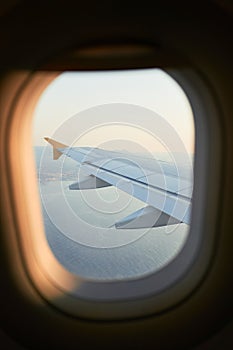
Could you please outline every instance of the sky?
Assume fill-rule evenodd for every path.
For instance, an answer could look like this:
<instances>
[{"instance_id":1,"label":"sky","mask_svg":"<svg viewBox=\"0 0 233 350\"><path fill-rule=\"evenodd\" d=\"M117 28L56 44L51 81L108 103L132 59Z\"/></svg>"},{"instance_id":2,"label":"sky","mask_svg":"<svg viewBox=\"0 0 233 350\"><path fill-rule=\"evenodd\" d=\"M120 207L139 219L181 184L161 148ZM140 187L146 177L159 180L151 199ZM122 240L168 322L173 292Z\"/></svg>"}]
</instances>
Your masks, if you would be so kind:
<instances>
[{"instance_id":1,"label":"sky","mask_svg":"<svg viewBox=\"0 0 233 350\"><path fill-rule=\"evenodd\" d=\"M118 148L127 148L131 151L140 149L140 145L152 152L164 152L168 148L179 152L181 148L176 146L176 139L182 142L186 151L192 155L194 148L194 122L191 107L184 92L177 82L161 69L142 69L137 70L90 72L66 72L57 77L43 92L34 111L33 128L33 140L34 146L45 146L46 144L43 138L47 136L55 138L59 141L70 145L109 148L114 149L115 145L123 144Z\"/></svg>"}]
</instances>

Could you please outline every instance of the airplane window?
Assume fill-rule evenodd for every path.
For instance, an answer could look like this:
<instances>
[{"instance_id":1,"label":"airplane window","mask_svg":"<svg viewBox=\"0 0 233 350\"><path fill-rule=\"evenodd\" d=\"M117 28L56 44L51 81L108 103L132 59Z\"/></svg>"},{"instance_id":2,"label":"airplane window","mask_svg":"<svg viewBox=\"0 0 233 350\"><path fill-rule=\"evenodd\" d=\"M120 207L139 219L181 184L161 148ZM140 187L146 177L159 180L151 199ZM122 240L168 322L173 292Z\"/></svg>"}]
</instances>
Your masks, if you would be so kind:
<instances>
[{"instance_id":1,"label":"airplane window","mask_svg":"<svg viewBox=\"0 0 233 350\"><path fill-rule=\"evenodd\" d=\"M193 165L195 133L192 109L184 92L175 80L167 73L159 69L140 69L136 70L89 72L71 72L63 73L46 88L40 98L34 112L33 129L33 141L45 234L50 247L57 260L69 271L84 278L98 280L121 280L141 277L160 270L171 262L181 251L187 239L191 222L191 215L193 180Z\"/></svg>"}]
</instances>

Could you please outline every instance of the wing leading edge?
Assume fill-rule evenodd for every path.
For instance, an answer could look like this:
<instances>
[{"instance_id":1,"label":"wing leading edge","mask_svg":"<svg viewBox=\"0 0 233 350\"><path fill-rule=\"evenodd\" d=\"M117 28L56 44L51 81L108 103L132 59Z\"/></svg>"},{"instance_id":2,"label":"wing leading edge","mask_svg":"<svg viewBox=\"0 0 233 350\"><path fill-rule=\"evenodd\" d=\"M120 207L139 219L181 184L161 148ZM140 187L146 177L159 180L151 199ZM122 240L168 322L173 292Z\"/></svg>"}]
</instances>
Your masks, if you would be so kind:
<instances>
[{"instance_id":1,"label":"wing leading edge","mask_svg":"<svg viewBox=\"0 0 233 350\"><path fill-rule=\"evenodd\" d=\"M127 193L146 203L147 206L131 214L115 224L115 228L122 229L156 227L175 224L182 223L190 224L192 189L192 181L188 177L187 172L184 168L177 169L177 167L169 163L165 162L149 160L140 162L140 157L133 156L133 160L129 158L129 154L124 155L120 152L109 151L97 148L85 147L70 147L47 137L44 139L53 146L53 159L57 159L63 154L71 158L82 165L82 169L87 175L85 178L69 186L69 190L84 190L104 187L109 186L114 186ZM152 168L152 162L154 163Z\"/></svg>"}]
</instances>

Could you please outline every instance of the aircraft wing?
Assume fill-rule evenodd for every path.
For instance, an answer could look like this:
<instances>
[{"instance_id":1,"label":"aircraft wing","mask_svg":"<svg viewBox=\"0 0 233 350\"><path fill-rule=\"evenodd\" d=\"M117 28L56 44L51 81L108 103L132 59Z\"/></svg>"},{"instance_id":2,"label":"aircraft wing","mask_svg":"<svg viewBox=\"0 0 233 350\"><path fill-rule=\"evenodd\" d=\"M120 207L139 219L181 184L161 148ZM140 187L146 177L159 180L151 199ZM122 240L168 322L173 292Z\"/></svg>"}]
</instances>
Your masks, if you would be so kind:
<instances>
[{"instance_id":1,"label":"aircraft wing","mask_svg":"<svg viewBox=\"0 0 233 350\"><path fill-rule=\"evenodd\" d=\"M135 228L156 227L180 223L190 224L192 191L192 181L190 178L190 169L178 168L173 164L167 162L149 159L126 153L110 151L98 148L84 147L70 147L49 138L44 139L53 146L53 155L54 159L58 159L62 154L71 158L81 164L83 170L86 174L85 178L69 186L70 190L79 190L99 188L109 186L114 186L127 193L146 203L146 206L119 221L115 223L115 228Z\"/></svg>"}]
</instances>

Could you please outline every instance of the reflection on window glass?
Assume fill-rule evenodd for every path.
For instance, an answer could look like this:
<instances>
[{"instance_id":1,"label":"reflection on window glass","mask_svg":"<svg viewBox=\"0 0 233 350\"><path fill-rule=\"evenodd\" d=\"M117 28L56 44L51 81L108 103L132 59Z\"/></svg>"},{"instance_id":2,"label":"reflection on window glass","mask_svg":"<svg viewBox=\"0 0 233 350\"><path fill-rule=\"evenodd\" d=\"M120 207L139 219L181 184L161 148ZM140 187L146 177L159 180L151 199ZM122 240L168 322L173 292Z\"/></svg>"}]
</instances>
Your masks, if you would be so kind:
<instances>
[{"instance_id":1,"label":"reflection on window glass","mask_svg":"<svg viewBox=\"0 0 233 350\"><path fill-rule=\"evenodd\" d=\"M81 72L63 73L50 84L41 96L34 113L34 146L45 231L46 237L53 253L60 262L71 272L86 278L101 280L110 280L136 278L159 270L171 262L181 250L189 233L191 209L193 180L194 122L190 105L181 87L164 71L157 69L104 72Z\"/></svg>"}]
</instances>

